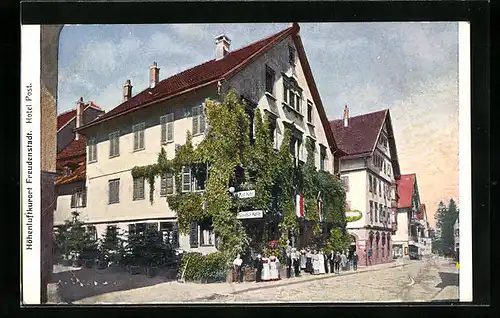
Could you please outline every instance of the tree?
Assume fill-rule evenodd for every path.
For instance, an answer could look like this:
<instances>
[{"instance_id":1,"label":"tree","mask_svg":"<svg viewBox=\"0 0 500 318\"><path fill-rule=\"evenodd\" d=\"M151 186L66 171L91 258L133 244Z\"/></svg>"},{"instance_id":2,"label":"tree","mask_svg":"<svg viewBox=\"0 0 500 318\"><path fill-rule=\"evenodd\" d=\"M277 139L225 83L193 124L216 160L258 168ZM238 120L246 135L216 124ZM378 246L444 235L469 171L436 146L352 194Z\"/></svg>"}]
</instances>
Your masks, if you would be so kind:
<instances>
[{"instance_id":1,"label":"tree","mask_svg":"<svg viewBox=\"0 0 500 318\"><path fill-rule=\"evenodd\" d=\"M454 250L454 225L458 217L459 211L454 200L451 198L447 207L442 201L439 204L438 209L435 215L436 222L436 226L435 237L433 241L433 249L440 254L447 254Z\"/></svg>"}]
</instances>

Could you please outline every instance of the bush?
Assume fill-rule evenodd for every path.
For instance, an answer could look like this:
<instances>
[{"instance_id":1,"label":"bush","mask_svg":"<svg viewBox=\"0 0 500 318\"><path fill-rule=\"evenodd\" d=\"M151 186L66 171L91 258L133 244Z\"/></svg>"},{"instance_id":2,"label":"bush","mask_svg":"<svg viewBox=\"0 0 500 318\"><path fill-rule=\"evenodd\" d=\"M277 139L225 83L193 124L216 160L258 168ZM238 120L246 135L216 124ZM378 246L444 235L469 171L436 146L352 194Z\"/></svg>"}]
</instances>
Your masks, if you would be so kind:
<instances>
[{"instance_id":1,"label":"bush","mask_svg":"<svg viewBox=\"0 0 500 318\"><path fill-rule=\"evenodd\" d=\"M174 249L170 244L166 244L163 240L162 234L154 227L146 227L144 230L138 233L130 233L128 236L127 243L119 254L122 254L122 265L145 266L163 266L169 264L171 264L174 257Z\"/></svg>"},{"instance_id":2,"label":"bush","mask_svg":"<svg viewBox=\"0 0 500 318\"><path fill-rule=\"evenodd\" d=\"M181 264L179 271L179 275L181 275L185 268L184 278L186 281L190 281L206 283L217 282L221 282L226 280L226 273L229 268L225 256L220 252L215 252L210 254L204 255L198 252L190 252L182 254Z\"/></svg>"}]
</instances>

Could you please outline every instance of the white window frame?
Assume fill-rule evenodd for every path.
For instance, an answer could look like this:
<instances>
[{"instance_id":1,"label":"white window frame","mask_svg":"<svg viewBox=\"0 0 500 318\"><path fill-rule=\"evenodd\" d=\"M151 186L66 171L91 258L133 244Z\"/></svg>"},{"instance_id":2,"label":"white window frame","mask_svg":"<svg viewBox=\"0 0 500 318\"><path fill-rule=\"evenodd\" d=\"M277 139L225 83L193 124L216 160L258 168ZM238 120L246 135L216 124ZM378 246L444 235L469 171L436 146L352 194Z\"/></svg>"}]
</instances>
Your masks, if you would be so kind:
<instances>
[{"instance_id":1,"label":"white window frame","mask_svg":"<svg viewBox=\"0 0 500 318\"><path fill-rule=\"evenodd\" d=\"M109 134L109 148L110 146L109 154L109 158L112 158L120 156L120 131L117 130Z\"/></svg>"},{"instance_id":2,"label":"white window frame","mask_svg":"<svg viewBox=\"0 0 500 318\"><path fill-rule=\"evenodd\" d=\"M145 123L143 122L132 126L133 134L133 151L140 151L145 149Z\"/></svg>"},{"instance_id":3,"label":"white window frame","mask_svg":"<svg viewBox=\"0 0 500 318\"><path fill-rule=\"evenodd\" d=\"M144 200L145 198L145 178L143 177L133 178L133 201Z\"/></svg>"},{"instance_id":4,"label":"white window frame","mask_svg":"<svg viewBox=\"0 0 500 318\"><path fill-rule=\"evenodd\" d=\"M192 174L191 167L187 166L184 166L182 169L182 190L181 188L182 193L185 193L192 192ZM186 189L185 187L188 183L189 185L189 189ZM188 182L185 181L189 180L188 181ZM185 172L188 171L190 172Z\"/></svg>"},{"instance_id":5,"label":"white window frame","mask_svg":"<svg viewBox=\"0 0 500 318\"><path fill-rule=\"evenodd\" d=\"M264 88L266 93L270 94L271 96L275 96L275 88L276 78L276 74L275 70L268 65L265 65L265 74L264 83L265 87ZM267 83L267 79L268 71L270 71L270 73L272 76L272 78L271 91L268 91Z\"/></svg>"},{"instance_id":6,"label":"white window frame","mask_svg":"<svg viewBox=\"0 0 500 318\"><path fill-rule=\"evenodd\" d=\"M174 112L170 113L160 117L161 133L161 143L164 144L175 141L174 140Z\"/></svg>"},{"instance_id":7,"label":"white window frame","mask_svg":"<svg viewBox=\"0 0 500 318\"><path fill-rule=\"evenodd\" d=\"M312 101L308 100L307 101L307 111L306 115L307 123L312 124L314 124L314 107ZM309 114L309 108L310 110L310 117Z\"/></svg>"},{"instance_id":8,"label":"white window frame","mask_svg":"<svg viewBox=\"0 0 500 318\"><path fill-rule=\"evenodd\" d=\"M97 161L97 146L96 139L94 138L87 140L88 152L88 163L98 162Z\"/></svg>"},{"instance_id":9,"label":"white window frame","mask_svg":"<svg viewBox=\"0 0 500 318\"><path fill-rule=\"evenodd\" d=\"M71 198L70 207L73 208L77 208L86 207L86 188L84 187L78 187L72 191Z\"/></svg>"}]
</instances>

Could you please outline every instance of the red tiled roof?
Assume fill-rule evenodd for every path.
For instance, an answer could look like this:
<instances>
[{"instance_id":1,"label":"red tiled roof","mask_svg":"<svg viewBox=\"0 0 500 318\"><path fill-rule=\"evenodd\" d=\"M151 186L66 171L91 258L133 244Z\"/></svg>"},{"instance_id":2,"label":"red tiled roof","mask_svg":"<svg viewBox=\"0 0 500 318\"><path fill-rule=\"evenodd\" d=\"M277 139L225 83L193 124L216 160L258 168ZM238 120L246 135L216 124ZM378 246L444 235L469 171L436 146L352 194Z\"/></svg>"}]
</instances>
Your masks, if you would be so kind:
<instances>
[{"instance_id":1,"label":"red tiled roof","mask_svg":"<svg viewBox=\"0 0 500 318\"><path fill-rule=\"evenodd\" d=\"M409 174L405 175L402 175L398 181L398 193L399 199L398 204L398 208L410 208L412 205L412 201L414 189L416 174Z\"/></svg>"},{"instance_id":2,"label":"red tiled roof","mask_svg":"<svg viewBox=\"0 0 500 318\"><path fill-rule=\"evenodd\" d=\"M56 160L58 161L66 159L68 159L80 156L85 156L86 152L86 140L85 136L80 136L79 140L74 139L70 144L59 153L57 155Z\"/></svg>"},{"instance_id":3,"label":"red tiled roof","mask_svg":"<svg viewBox=\"0 0 500 318\"><path fill-rule=\"evenodd\" d=\"M56 179L55 184L58 185L66 184L78 181L82 181L86 179L86 168L85 157L83 163L79 164L81 165L75 169L69 176L63 175Z\"/></svg>"},{"instance_id":4,"label":"red tiled roof","mask_svg":"<svg viewBox=\"0 0 500 318\"><path fill-rule=\"evenodd\" d=\"M188 90L213 83L218 80L229 77L237 72L253 59L272 47L275 44L289 35L295 30L298 30L298 25L295 25L262 40L253 43L240 49L230 52L223 58L219 60L214 59L172 76L159 82L154 88L147 88L130 99L124 102L92 122L81 127L81 129L101 122L108 119L125 114L140 108L148 106L152 103L173 97Z\"/></svg>"},{"instance_id":5,"label":"red tiled roof","mask_svg":"<svg viewBox=\"0 0 500 318\"><path fill-rule=\"evenodd\" d=\"M57 129L58 131L76 117L76 108L69 111L64 112L57 116ZM94 102L90 101L89 103L85 105L84 112L87 108L91 107L104 112L102 108L95 104Z\"/></svg>"},{"instance_id":6,"label":"red tiled roof","mask_svg":"<svg viewBox=\"0 0 500 318\"><path fill-rule=\"evenodd\" d=\"M365 154L369 156L374 149L382 126L386 118L388 111L387 109L349 118L348 127L344 127L344 123L343 119L330 121L330 126L334 136L337 146L351 157L354 155L361 155Z\"/></svg>"}]
</instances>

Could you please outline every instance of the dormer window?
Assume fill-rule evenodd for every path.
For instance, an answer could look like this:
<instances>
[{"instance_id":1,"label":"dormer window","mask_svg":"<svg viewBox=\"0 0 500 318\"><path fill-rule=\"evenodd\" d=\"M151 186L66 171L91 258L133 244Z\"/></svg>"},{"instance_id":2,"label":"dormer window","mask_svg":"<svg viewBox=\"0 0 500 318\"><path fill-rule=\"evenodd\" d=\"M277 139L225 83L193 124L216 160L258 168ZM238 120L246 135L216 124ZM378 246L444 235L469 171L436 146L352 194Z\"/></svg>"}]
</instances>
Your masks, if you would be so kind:
<instances>
[{"instance_id":1,"label":"dormer window","mask_svg":"<svg viewBox=\"0 0 500 318\"><path fill-rule=\"evenodd\" d=\"M70 167L68 166L66 166L64 170L64 175L67 177L69 177L71 173L72 172Z\"/></svg>"}]
</instances>

